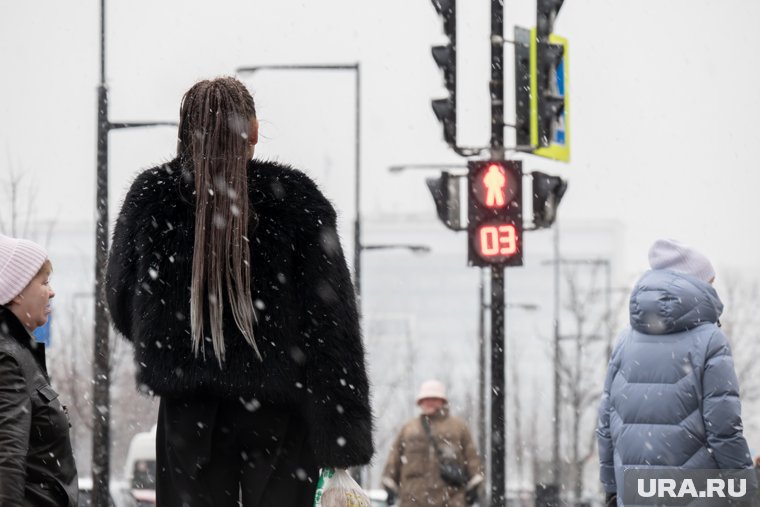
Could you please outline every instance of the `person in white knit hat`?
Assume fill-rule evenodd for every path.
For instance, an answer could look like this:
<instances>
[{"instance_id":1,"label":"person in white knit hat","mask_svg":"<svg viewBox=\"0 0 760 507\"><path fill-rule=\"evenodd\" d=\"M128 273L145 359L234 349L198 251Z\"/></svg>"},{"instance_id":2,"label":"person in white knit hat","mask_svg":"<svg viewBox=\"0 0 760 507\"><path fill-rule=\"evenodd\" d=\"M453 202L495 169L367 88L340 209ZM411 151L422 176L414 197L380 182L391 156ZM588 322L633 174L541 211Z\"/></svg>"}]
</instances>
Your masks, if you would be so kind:
<instances>
[{"instance_id":1,"label":"person in white knit hat","mask_svg":"<svg viewBox=\"0 0 760 507\"><path fill-rule=\"evenodd\" d=\"M38 327L46 323L50 313L50 300L56 295L48 282L53 268L44 249L33 242L0 235L0 505L35 505L75 507L78 499L77 474L69 434L69 421L65 410L51 386L47 371L44 346L37 343L31 333Z\"/></svg>"},{"instance_id":2,"label":"person in white knit hat","mask_svg":"<svg viewBox=\"0 0 760 507\"><path fill-rule=\"evenodd\" d=\"M434 507L462 507L473 504L477 499L483 478L479 456L466 423L461 419L449 414L447 393L444 384L437 380L428 380L422 384L416 399L421 414L405 424L399 433L391 449L383 474L382 484L388 493L388 505L394 505L397 498L400 507L411 507L419 505Z\"/></svg>"},{"instance_id":3,"label":"person in white knit hat","mask_svg":"<svg viewBox=\"0 0 760 507\"><path fill-rule=\"evenodd\" d=\"M692 247L677 240L671 239L660 239L655 241L650 248L648 256L650 265L653 270L669 270L693 276L708 283L713 283L715 276L715 272L708 258L703 254Z\"/></svg>"}]
</instances>

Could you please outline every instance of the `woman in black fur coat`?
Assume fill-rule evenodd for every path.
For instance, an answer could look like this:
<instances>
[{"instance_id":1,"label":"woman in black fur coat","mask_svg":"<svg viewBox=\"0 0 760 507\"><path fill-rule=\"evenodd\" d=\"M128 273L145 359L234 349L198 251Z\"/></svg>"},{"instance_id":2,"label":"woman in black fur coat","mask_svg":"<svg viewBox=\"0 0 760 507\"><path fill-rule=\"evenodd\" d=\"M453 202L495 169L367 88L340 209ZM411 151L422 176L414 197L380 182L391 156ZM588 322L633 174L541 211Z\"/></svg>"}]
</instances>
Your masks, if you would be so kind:
<instances>
[{"instance_id":1,"label":"woman in black fur coat","mask_svg":"<svg viewBox=\"0 0 760 507\"><path fill-rule=\"evenodd\" d=\"M369 389L354 291L336 230L336 211L306 174L282 164L251 160L259 134L253 98L241 83L230 77L196 83L185 95L181 105L177 159L139 174L129 190L116 224L107 268L106 297L115 328L134 344L138 385L161 397L157 436L157 498L160 506L233 506L241 499L243 506L312 506L319 467L345 468L368 463L373 453Z\"/></svg>"}]
</instances>

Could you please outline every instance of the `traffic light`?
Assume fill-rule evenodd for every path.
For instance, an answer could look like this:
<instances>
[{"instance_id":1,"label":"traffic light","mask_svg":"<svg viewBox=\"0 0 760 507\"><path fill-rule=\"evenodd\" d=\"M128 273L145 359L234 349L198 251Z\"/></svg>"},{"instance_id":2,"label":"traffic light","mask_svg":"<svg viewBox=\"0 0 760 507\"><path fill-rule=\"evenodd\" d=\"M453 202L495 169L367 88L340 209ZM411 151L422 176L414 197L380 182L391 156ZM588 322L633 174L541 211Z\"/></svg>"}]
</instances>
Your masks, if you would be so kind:
<instances>
[{"instance_id":1,"label":"traffic light","mask_svg":"<svg viewBox=\"0 0 760 507\"><path fill-rule=\"evenodd\" d=\"M562 4L562 0L538 0L537 28L532 30L515 27L515 59L516 139L518 150L532 153L536 155L563 161L569 161L570 149L568 77L568 40L552 33L554 20Z\"/></svg>"},{"instance_id":2,"label":"traffic light","mask_svg":"<svg viewBox=\"0 0 760 507\"><path fill-rule=\"evenodd\" d=\"M556 219L557 209L560 202L567 189L567 182L559 177L555 176L551 176L541 172L535 171L531 173L533 178L533 218L535 228L543 228L550 227Z\"/></svg>"},{"instance_id":3,"label":"traffic light","mask_svg":"<svg viewBox=\"0 0 760 507\"><path fill-rule=\"evenodd\" d=\"M539 147L548 147L555 145L563 146L567 145L567 105L566 84L567 73L565 53L567 44L564 39L551 35L547 41L543 42L539 39L536 43L536 80L537 120L536 142Z\"/></svg>"},{"instance_id":4,"label":"traffic light","mask_svg":"<svg viewBox=\"0 0 760 507\"><path fill-rule=\"evenodd\" d=\"M464 230L462 226L460 215L460 178L464 176L453 175L445 171L437 178L427 178L426 182L435 203L438 216L445 226L456 231Z\"/></svg>"},{"instance_id":5,"label":"traffic light","mask_svg":"<svg viewBox=\"0 0 760 507\"><path fill-rule=\"evenodd\" d=\"M531 54L532 65L535 69L535 114L532 120L536 122L536 128L531 130L531 144L544 148L558 147L557 153L544 153L548 157L569 160L568 115L566 87L567 81L567 40L553 34L554 22L564 0L537 0L537 27L532 41ZM561 152L563 147L567 149L567 154Z\"/></svg>"},{"instance_id":6,"label":"traffic light","mask_svg":"<svg viewBox=\"0 0 760 507\"><path fill-rule=\"evenodd\" d=\"M540 39L545 39L553 32L554 22L558 13L564 2L564 0L537 0L537 34Z\"/></svg>"},{"instance_id":7,"label":"traffic light","mask_svg":"<svg viewBox=\"0 0 760 507\"><path fill-rule=\"evenodd\" d=\"M468 263L472 266L519 266L523 264L522 181L522 167L520 161L469 161L468 166Z\"/></svg>"},{"instance_id":8,"label":"traffic light","mask_svg":"<svg viewBox=\"0 0 760 507\"><path fill-rule=\"evenodd\" d=\"M449 94L448 98L432 100L432 108L437 118L443 125L444 139L452 148L456 148L456 0L431 0L438 14L442 17L444 34L448 37L449 41L446 45L433 46L432 55L436 63L443 72L445 86Z\"/></svg>"},{"instance_id":9,"label":"traffic light","mask_svg":"<svg viewBox=\"0 0 760 507\"><path fill-rule=\"evenodd\" d=\"M531 141L531 101L533 92L531 86L532 69L531 64L531 53L532 41L535 37L530 30L516 26L514 30L515 94L516 108L515 126L516 132L516 143L520 151L533 152Z\"/></svg>"}]
</instances>

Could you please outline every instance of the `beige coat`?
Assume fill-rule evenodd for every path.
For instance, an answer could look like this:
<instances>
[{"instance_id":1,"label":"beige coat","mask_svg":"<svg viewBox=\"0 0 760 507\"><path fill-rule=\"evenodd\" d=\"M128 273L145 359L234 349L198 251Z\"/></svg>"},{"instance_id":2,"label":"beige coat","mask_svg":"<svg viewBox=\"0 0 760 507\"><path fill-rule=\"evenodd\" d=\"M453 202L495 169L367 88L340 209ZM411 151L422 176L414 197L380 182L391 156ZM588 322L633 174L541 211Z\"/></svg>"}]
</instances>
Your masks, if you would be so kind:
<instances>
[{"instance_id":1,"label":"beige coat","mask_svg":"<svg viewBox=\"0 0 760 507\"><path fill-rule=\"evenodd\" d=\"M421 416L408 421L402 428L392 446L383 474L383 486L397 493L398 499L398 507L465 507L465 491L479 486L483 479L479 457L468 428L463 420L448 414L448 409L444 408L441 412L430 418L430 427L437 445L444 457L455 457L458 463L466 469L469 482L464 487L454 488L447 485L440 477L438 459L421 422Z\"/></svg>"}]
</instances>

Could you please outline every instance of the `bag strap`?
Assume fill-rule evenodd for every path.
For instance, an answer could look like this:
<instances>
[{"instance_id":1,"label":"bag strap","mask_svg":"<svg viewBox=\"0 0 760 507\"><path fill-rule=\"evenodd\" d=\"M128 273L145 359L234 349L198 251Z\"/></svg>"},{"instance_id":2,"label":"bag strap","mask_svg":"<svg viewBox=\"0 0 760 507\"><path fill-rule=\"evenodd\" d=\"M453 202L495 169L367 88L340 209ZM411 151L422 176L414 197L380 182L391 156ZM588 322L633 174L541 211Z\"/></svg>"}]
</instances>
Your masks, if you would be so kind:
<instances>
[{"instance_id":1,"label":"bag strap","mask_svg":"<svg viewBox=\"0 0 760 507\"><path fill-rule=\"evenodd\" d=\"M432 434L431 428L429 424L428 419L425 415L421 415L421 421L426 433L431 445L435 451L439 464L442 462L442 454L440 450L436 444Z\"/></svg>"}]
</instances>

